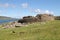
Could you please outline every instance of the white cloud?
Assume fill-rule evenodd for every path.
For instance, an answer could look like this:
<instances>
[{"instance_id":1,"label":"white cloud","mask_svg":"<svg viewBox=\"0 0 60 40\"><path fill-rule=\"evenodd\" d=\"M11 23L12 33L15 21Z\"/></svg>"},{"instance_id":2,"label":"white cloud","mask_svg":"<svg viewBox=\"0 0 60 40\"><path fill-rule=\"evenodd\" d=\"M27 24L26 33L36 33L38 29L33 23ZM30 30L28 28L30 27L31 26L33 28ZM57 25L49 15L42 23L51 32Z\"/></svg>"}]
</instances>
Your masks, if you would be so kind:
<instances>
[{"instance_id":1,"label":"white cloud","mask_svg":"<svg viewBox=\"0 0 60 40\"><path fill-rule=\"evenodd\" d=\"M9 7L15 8L16 6L17 5L6 3L2 4L0 4L0 7L8 8Z\"/></svg>"},{"instance_id":2,"label":"white cloud","mask_svg":"<svg viewBox=\"0 0 60 40\"><path fill-rule=\"evenodd\" d=\"M51 14L53 14L55 13L51 11Z\"/></svg>"},{"instance_id":3,"label":"white cloud","mask_svg":"<svg viewBox=\"0 0 60 40\"><path fill-rule=\"evenodd\" d=\"M36 9L32 9L32 12L39 14L54 14L54 12L52 11L46 10Z\"/></svg>"},{"instance_id":4,"label":"white cloud","mask_svg":"<svg viewBox=\"0 0 60 40\"><path fill-rule=\"evenodd\" d=\"M45 10L45 13L50 13L50 11L49 10Z\"/></svg>"},{"instance_id":5,"label":"white cloud","mask_svg":"<svg viewBox=\"0 0 60 40\"><path fill-rule=\"evenodd\" d=\"M27 8L28 7L28 3L23 3L21 4L22 8Z\"/></svg>"},{"instance_id":6,"label":"white cloud","mask_svg":"<svg viewBox=\"0 0 60 40\"><path fill-rule=\"evenodd\" d=\"M45 10L45 13L48 14L54 14L54 12L47 10Z\"/></svg>"},{"instance_id":7,"label":"white cloud","mask_svg":"<svg viewBox=\"0 0 60 40\"><path fill-rule=\"evenodd\" d=\"M39 9L35 9L36 14L37 13L40 13L42 11Z\"/></svg>"}]
</instances>

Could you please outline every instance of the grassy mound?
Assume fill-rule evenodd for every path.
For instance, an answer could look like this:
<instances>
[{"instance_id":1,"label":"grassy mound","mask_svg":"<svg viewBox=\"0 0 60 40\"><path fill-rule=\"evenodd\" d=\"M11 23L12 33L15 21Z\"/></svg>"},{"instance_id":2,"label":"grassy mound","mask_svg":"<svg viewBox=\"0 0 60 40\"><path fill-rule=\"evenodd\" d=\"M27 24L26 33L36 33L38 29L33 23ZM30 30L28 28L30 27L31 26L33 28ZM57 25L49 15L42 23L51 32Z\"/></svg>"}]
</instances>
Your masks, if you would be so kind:
<instances>
[{"instance_id":1,"label":"grassy mound","mask_svg":"<svg viewBox=\"0 0 60 40\"><path fill-rule=\"evenodd\" d=\"M15 28L4 29L0 29L0 40L60 40L60 21L59 20L57 21L52 21L43 23L45 22L41 23L39 23L29 24L29 25L25 27Z\"/></svg>"}]
</instances>

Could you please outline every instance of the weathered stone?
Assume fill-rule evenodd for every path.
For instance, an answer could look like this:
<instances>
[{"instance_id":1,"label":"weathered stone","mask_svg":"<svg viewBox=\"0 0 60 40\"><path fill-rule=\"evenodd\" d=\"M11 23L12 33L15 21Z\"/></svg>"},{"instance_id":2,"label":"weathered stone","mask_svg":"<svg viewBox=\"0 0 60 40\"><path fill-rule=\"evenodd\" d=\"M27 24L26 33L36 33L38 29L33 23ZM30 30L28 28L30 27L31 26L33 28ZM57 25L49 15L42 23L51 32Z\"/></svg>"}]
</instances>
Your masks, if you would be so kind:
<instances>
[{"instance_id":1,"label":"weathered stone","mask_svg":"<svg viewBox=\"0 0 60 40\"><path fill-rule=\"evenodd\" d=\"M30 16L26 16L21 19L17 21L8 23L9 24L4 24L4 27L7 28L13 28L18 27L22 27L27 25L27 23L32 23L39 22L52 21L54 20L54 16L50 14L37 14L36 17ZM46 23L42 23L40 24L44 24ZM58 19L60 18L59 16ZM57 17L56 16L56 18L57 18Z\"/></svg>"},{"instance_id":2,"label":"weathered stone","mask_svg":"<svg viewBox=\"0 0 60 40\"><path fill-rule=\"evenodd\" d=\"M38 18L37 17L27 16L25 17L23 17L23 19L18 20L18 23L31 23L39 21L38 20Z\"/></svg>"},{"instance_id":3,"label":"weathered stone","mask_svg":"<svg viewBox=\"0 0 60 40\"><path fill-rule=\"evenodd\" d=\"M50 14L39 14L35 17L39 18L40 21L50 21L54 20L54 16Z\"/></svg>"}]
</instances>

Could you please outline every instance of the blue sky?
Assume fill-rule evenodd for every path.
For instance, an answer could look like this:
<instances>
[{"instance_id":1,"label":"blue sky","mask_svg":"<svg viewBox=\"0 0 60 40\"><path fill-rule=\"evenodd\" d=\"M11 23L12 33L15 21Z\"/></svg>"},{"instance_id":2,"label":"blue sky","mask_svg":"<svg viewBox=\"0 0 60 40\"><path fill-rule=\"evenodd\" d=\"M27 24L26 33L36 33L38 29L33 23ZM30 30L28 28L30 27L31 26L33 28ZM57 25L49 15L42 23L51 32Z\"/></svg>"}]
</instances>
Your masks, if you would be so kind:
<instances>
[{"instance_id":1,"label":"blue sky","mask_svg":"<svg viewBox=\"0 0 60 40\"><path fill-rule=\"evenodd\" d=\"M0 16L6 16L16 18L20 18L24 16L29 16L27 15L35 16L37 14L46 13L50 13L54 15L60 15L60 0L0 0Z\"/></svg>"}]
</instances>

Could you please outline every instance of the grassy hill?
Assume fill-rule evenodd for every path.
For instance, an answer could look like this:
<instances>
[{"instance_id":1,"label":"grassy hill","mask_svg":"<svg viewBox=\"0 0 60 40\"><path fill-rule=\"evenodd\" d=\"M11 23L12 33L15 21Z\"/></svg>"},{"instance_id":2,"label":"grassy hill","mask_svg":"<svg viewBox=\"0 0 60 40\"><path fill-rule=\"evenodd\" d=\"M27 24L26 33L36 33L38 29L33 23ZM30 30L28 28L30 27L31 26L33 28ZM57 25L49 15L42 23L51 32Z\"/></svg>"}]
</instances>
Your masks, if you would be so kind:
<instances>
[{"instance_id":1,"label":"grassy hill","mask_svg":"<svg viewBox=\"0 0 60 40\"><path fill-rule=\"evenodd\" d=\"M0 16L0 20L10 20L13 19L11 20L16 19L18 18L13 18L4 16Z\"/></svg>"},{"instance_id":2,"label":"grassy hill","mask_svg":"<svg viewBox=\"0 0 60 40\"><path fill-rule=\"evenodd\" d=\"M15 28L3 29L0 28L0 40L60 40L60 20L55 20L57 21L53 21L42 23L40 23L28 24L29 25L25 27Z\"/></svg>"},{"instance_id":3,"label":"grassy hill","mask_svg":"<svg viewBox=\"0 0 60 40\"><path fill-rule=\"evenodd\" d=\"M0 20L11 19L10 17L0 16Z\"/></svg>"}]
</instances>

